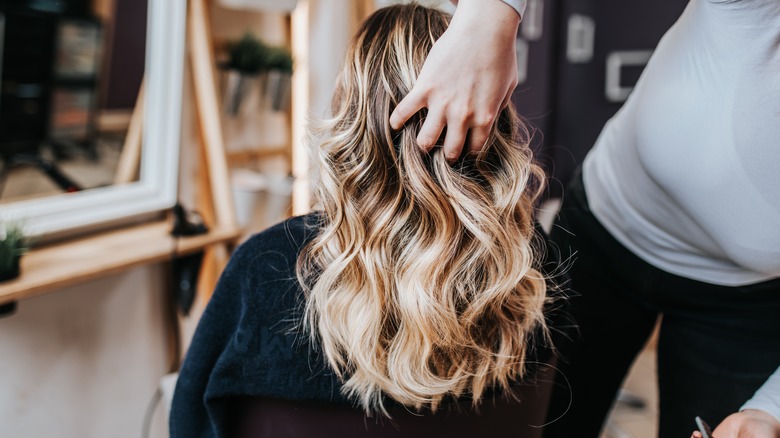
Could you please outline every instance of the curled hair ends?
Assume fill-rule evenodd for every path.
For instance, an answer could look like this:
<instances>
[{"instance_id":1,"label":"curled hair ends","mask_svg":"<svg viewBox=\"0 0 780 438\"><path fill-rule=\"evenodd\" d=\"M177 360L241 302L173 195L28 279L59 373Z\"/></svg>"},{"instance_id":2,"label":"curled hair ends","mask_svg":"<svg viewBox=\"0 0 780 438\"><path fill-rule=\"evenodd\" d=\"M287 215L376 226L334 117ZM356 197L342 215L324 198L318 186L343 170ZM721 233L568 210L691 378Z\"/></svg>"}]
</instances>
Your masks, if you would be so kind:
<instances>
[{"instance_id":1,"label":"curled hair ends","mask_svg":"<svg viewBox=\"0 0 780 438\"><path fill-rule=\"evenodd\" d=\"M397 133L389 128L390 111L412 86L432 45L445 31L450 18L439 11L414 4L383 8L368 18L352 41L334 98L334 116L314 130L312 138L318 175L316 188L322 211L321 232L300 252L297 275L307 297L302 325L319 346L330 366L344 379L343 391L370 413L385 412L384 395L408 407L436 409L445 398L470 395L477 404L486 387L506 388L524 375L526 354L534 334L544 329L545 280L537 269L533 244L532 210L544 179L540 169L534 164L525 129L512 109L503 110L492 130L486 147L476 156L466 156L450 167L440 150L422 153L415 138L425 114L419 114Z\"/></svg>"}]
</instances>

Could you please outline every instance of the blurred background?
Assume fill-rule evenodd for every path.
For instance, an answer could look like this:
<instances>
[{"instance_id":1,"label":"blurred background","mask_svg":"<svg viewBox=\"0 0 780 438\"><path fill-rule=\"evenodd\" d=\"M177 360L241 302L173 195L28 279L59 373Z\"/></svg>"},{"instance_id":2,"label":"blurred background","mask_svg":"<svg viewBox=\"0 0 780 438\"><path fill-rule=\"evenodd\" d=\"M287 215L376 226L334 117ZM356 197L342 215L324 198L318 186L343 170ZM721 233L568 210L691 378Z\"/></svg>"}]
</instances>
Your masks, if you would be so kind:
<instances>
[{"instance_id":1,"label":"blurred background","mask_svg":"<svg viewBox=\"0 0 780 438\"><path fill-rule=\"evenodd\" d=\"M310 207L308 158L303 139L308 120L327 117L333 87L349 40L359 22L374 9L401 1L381 0L199 0L208 33L193 27L193 1L179 12L190 32L149 40L151 16L173 5L165 0L0 0L0 214L15 206L34 205L37 210L62 201L67 194L108 193L113 188L147 183L151 171L143 157L170 144L147 137L148 101L158 96L144 96L151 48L183 39L185 59L202 55L205 46L212 71L204 73L187 60L177 85L183 90L173 107L156 107L154 111L181 113L180 137L172 152L178 172L175 199L189 209L202 210L204 222L218 228L220 205L230 207L228 225L238 227L226 240L235 243L293 214L305 213ZM6 294L0 282L0 305L7 311L0 319L0 436L17 437L167 437L165 397L160 381L183 354L209 294L189 298L188 310L170 313L171 294L181 293L182 266L164 261L165 254L104 269L84 281L64 281L17 304L27 285ZM639 0L529 0L517 40L519 83L512 102L535 130L533 147L552 180L541 209L543 221L551 222L566 183L604 125L626 99L659 39L683 11L687 1L648 2ZM652 340L635 368L605 434L614 437L655 437L654 349ZM32 282L58 267L35 249L27 257L40 263L26 272L23 258L20 281ZM218 187L222 178L226 189L201 202L204 192ZM214 91L216 105L202 99L202 88ZM449 1L421 1L454 12ZM204 142L218 148L218 159L202 150ZM90 234L83 227L66 242L74 242ZM64 243L57 247L66 254L73 249ZM122 253L124 246L112 246L112 254ZM196 279L202 258L194 263ZM206 37L203 47L192 42Z\"/></svg>"}]
</instances>

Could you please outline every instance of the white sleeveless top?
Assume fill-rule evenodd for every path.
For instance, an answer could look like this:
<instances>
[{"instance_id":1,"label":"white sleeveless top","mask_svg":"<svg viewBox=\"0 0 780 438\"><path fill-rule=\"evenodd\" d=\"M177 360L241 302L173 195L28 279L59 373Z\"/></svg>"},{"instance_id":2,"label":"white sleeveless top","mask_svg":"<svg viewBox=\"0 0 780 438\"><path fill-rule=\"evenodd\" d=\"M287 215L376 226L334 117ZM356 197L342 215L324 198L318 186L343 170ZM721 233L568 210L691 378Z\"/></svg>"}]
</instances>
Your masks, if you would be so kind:
<instances>
[{"instance_id":1,"label":"white sleeveless top","mask_svg":"<svg viewBox=\"0 0 780 438\"><path fill-rule=\"evenodd\" d=\"M780 276L780 0L691 0L682 16L661 41L625 106L608 122L585 161L583 173L584 183L592 212L617 240L645 261L665 271L699 281L730 286L754 283Z\"/></svg>"}]
</instances>

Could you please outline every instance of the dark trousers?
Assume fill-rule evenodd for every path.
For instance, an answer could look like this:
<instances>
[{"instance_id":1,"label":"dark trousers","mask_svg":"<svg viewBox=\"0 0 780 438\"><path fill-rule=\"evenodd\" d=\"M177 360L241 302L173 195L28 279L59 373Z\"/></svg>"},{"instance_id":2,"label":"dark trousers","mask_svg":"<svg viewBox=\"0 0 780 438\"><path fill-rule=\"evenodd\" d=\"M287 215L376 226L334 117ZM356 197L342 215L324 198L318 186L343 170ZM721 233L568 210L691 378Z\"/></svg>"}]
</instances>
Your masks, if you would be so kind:
<instances>
[{"instance_id":1,"label":"dark trousers","mask_svg":"<svg viewBox=\"0 0 780 438\"><path fill-rule=\"evenodd\" d=\"M571 292L568 311L577 329L559 329L555 341L560 353L559 372L548 413L548 422L561 417L545 428L545 438L597 437L618 390L629 368L651 333L660 314L662 319L658 350L658 369L660 404L660 438L688 437L695 428L694 417L699 415L714 427L729 414L737 411L780 365L780 279L739 287L718 286L676 276L649 265L617 242L590 212L581 177L577 175L567 193L551 237L558 247L564 261L571 256L569 271Z\"/></svg>"}]
</instances>

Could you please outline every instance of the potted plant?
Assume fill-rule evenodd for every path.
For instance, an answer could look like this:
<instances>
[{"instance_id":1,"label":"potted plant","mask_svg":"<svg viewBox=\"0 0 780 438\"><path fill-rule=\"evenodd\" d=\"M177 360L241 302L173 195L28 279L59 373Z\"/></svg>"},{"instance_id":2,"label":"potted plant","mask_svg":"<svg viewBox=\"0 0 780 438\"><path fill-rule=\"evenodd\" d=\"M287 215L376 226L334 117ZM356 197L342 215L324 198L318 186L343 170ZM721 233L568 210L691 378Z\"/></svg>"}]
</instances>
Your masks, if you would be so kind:
<instances>
[{"instance_id":1,"label":"potted plant","mask_svg":"<svg viewBox=\"0 0 780 438\"><path fill-rule=\"evenodd\" d=\"M293 71L293 59L292 55L288 49L284 47L268 47L265 69L267 72L263 89L266 100L270 102L270 106L273 111L278 111L287 110L289 106L291 78Z\"/></svg>"},{"instance_id":2,"label":"potted plant","mask_svg":"<svg viewBox=\"0 0 780 438\"><path fill-rule=\"evenodd\" d=\"M20 275L20 260L22 255L29 249L30 239L26 234L22 226L17 223L0 222L0 281L5 281L13 279Z\"/></svg>"},{"instance_id":3,"label":"potted plant","mask_svg":"<svg viewBox=\"0 0 780 438\"><path fill-rule=\"evenodd\" d=\"M258 75L264 70L268 56L269 48L251 33L247 33L242 39L228 46L228 60L223 67L227 70L227 74L224 100L226 112L231 115L236 115L239 111L244 98L249 94L253 84L257 83Z\"/></svg>"}]
</instances>

